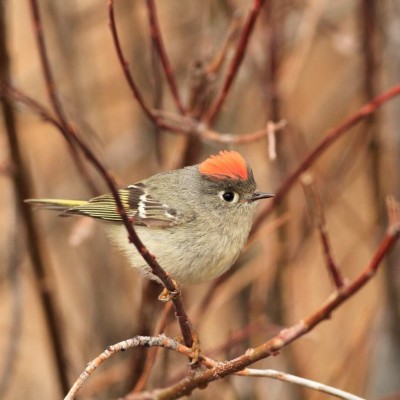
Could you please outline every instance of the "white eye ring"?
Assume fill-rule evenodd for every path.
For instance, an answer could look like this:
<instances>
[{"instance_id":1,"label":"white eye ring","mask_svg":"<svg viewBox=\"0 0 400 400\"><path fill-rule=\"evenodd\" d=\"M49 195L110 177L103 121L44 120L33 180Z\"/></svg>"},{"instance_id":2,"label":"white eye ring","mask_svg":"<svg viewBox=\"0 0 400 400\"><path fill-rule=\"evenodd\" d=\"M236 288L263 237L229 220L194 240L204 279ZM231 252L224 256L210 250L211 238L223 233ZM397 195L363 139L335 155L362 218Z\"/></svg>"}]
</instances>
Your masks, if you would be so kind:
<instances>
[{"instance_id":1,"label":"white eye ring","mask_svg":"<svg viewBox=\"0 0 400 400\"><path fill-rule=\"evenodd\" d=\"M239 195L235 192L230 190L225 190L227 191L220 191L218 194L221 199L225 202L230 203L237 203L239 199Z\"/></svg>"}]
</instances>

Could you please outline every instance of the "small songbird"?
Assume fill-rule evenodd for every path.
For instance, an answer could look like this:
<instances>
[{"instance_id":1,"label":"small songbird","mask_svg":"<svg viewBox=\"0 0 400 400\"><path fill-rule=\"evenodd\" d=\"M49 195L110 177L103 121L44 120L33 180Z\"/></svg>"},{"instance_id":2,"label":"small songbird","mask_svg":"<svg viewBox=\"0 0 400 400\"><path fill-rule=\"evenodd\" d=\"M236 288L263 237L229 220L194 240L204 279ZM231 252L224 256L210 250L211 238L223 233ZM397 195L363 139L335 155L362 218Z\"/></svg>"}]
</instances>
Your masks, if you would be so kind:
<instances>
[{"instance_id":1,"label":"small songbird","mask_svg":"<svg viewBox=\"0 0 400 400\"><path fill-rule=\"evenodd\" d=\"M272 194L258 192L252 171L245 159L236 151L222 151L217 155L211 156L200 164L168 172L157 174L149 178L119 190L119 194L128 216L132 218L136 232L149 251L154 254L162 268L176 281L183 284L203 282L217 277L230 268L239 255L246 241L251 228L257 200L273 197ZM117 209L115 201L111 194L105 194L86 201L42 199L31 199L26 201L42 208L61 211L61 216L83 215L106 222L105 226L111 238L128 256L133 266L139 269L151 278L157 280L142 257L128 240L127 233Z\"/></svg>"}]
</instances>

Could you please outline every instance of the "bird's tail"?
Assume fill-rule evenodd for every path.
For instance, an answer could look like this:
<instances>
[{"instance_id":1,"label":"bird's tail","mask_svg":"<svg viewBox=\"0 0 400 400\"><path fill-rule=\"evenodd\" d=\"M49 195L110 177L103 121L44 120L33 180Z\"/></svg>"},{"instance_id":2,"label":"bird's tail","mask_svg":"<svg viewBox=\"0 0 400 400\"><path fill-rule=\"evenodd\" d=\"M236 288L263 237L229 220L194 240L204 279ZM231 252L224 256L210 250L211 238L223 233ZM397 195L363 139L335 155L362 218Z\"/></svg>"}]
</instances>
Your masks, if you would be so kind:
<instances>
[{"instance_id":1,"label":"bird's tail","mask_svg":"<svg viewBox=\"0 0 400 400\"><path fill-rule=\"evenodd\" d=\"M86 204L88 202L84 200L75 200L53 199L26 199L25 202L30 204L40 209L52 210L60 212L62 216L64 215L66 216L70 214L67 211L75 207L79 207Z\"/></svg>"}]
</instances>

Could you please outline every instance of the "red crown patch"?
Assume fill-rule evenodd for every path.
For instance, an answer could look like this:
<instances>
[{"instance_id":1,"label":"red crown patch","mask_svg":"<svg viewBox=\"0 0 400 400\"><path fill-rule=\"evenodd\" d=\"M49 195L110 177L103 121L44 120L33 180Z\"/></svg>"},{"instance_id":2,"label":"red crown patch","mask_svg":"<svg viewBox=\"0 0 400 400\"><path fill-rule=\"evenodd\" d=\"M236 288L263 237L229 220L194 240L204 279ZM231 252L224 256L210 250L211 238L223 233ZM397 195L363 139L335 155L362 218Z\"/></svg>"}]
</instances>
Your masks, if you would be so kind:
<instances>
[{"instance_id":1,"label":"red crown patch","mask_svg":"<svg viewBox=\"0 0 400 400\"><path fill-rule=\"evenodd\" d=\"M199 168L199 172L203 175L207 175L219 179L224 179L228 178L236 180L248 180L248 173L247 164L245 160L241 155L241 154L235 151L220 151L218 155L214 155L207 158L204 162L200 164Z\"/></svg>"}]
</instances>

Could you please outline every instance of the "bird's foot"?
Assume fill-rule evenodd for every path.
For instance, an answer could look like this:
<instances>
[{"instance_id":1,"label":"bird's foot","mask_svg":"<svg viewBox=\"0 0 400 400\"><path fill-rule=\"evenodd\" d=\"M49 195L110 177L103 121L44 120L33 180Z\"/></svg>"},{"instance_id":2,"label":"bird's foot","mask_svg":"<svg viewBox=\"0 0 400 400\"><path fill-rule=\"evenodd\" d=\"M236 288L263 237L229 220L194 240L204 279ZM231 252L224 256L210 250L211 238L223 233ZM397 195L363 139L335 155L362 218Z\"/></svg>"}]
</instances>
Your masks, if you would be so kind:
<instances>
[{"instance_id":1,"label":"bird's foot","mask_svg":"<svg viewBox=\"0 0 400 400\"><path fill-rule=\"evenodd\" d=\"M191 348L193 355L193 356L189 364L190 366L197 364L199 361L201 356L201 352L200 341L199 336L196 330L192 328L192 335L193 343Z\"/></svg>"},{"instance_id":2,"label":"bird's foot","mask_svg":"<svg viewBox=\"0 0 400 400\"><path fill-rule=\"evenodd\" d=\"M192 327L191 328L191 334L193 342L192 346L190 348L192 354L191 355L191 360L189 363L190 367L198 363L201 357L201 352L200 341L199 336L196 330ZM174 339L185 346L185 341L183 337L179 336Z\"/></svg>"},{"instance_id":3,"label":"bird's foot","mask_svg":"<svg viewBox=\"0 0 400 400\"><path fill-rule=\"evenodd\" d=\"M165 287L158 297L158 300L162 302L168 302L176 298L180 293L180 288L178 283L174 280L172 280L174 284L175 288L173 291L170 291L166 288Z\"/></svg>"}]
</instances>

